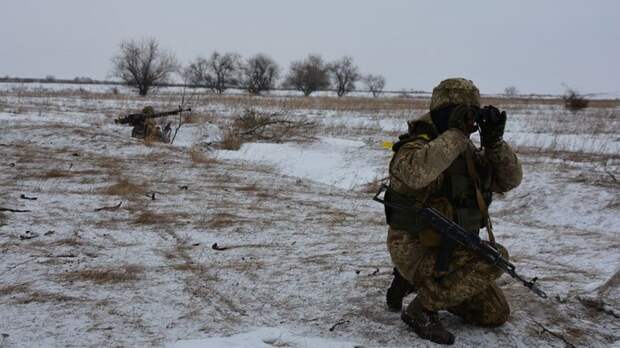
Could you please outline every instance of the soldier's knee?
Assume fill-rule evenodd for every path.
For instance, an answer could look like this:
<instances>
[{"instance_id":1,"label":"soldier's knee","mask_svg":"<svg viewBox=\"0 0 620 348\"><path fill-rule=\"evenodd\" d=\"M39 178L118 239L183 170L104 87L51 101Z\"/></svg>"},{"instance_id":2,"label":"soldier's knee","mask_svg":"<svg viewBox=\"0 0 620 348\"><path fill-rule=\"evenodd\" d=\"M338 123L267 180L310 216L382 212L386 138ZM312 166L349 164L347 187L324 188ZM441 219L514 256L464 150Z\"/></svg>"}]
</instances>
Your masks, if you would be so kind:
<instances>
[{"instance_id":1,"label":"soldier's knee","mask_svg":"<svg viewBox=\"0 0 620 348\"><path fill-rule=\"evenodd\" d=\"M508 321L510 314L510 308L508 304L503 297L492 302L489 307L484 310L483 314L478 321L478 325L486 327L497 327L501 326Z\"/></svg>"},{"instance_id":2,"label":"soldier's knee","mask_svg":"<svg viewBox=\"0 0 620 348\"><path fill-rule=\"evenodd\" d=\"M508 306L498 310L492 314L487 316L480 321L479 325L492 328L501 326L507 322L509 318L510 314L510 310Z\"/></svg>"}]
</instances>

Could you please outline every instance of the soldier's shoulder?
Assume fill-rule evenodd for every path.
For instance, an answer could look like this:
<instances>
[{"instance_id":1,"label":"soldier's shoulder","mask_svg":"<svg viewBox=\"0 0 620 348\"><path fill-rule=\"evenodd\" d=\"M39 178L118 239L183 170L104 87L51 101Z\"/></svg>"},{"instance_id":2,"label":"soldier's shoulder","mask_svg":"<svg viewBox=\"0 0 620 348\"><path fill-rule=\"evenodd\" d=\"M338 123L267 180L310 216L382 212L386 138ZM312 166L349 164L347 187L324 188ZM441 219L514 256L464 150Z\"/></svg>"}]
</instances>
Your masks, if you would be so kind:
<instances>
[{"instance_id":1,"label":"soldier's shoulder","mask_svg":"<svg viewBox=\"0 0 620 348\"><path fill-rule=\"evenodd\" d=\"M408 122L408 133L415 137L419 137L424 138L429 141L437 137L438 133L437 129L432 121L430 113L425 114L421 115Z\"/></svg>"}]
</instances>

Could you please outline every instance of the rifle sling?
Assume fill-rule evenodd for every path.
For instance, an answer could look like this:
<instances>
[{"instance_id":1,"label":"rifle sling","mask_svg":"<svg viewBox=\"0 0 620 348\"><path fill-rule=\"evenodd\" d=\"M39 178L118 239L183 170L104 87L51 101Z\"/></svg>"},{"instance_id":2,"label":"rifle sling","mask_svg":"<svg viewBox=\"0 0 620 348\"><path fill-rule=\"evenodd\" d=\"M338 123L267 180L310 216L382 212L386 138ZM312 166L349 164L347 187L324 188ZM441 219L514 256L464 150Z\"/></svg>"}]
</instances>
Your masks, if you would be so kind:
<instances>
[{"instance_id":1,"label":"rifle sling","mask_svg":"<svg viewBox=\"0 0 620 348\"><path fill-rule=\"evenodd\" d=\"M476 170L474 161L473 156L473 152L471 148L469 148L465 153L467 168L469 175L474 182L477 204L484 219L486 223L486 228L490 242L495 244L495 238L493 232L492 222L488 213L488 208L486 203L480 190L480 178Z\"/></svg>"}]
</instances>

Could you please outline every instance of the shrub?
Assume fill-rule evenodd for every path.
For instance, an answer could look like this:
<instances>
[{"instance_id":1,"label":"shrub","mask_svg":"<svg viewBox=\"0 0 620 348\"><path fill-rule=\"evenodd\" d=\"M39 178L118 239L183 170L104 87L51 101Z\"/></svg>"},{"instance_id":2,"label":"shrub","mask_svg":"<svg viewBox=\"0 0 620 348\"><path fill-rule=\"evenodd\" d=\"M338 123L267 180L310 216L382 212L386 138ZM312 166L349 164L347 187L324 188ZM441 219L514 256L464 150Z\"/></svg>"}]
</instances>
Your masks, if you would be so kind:
<instances>
[{"instance_id":1,"label":"shrub","mask_svg":"<svg viewBox=\"0 0 620 348\"><path fill-rule=\"evenodd\" d=\"M316 122L301 120L296 120L284 115L263 113L252 109L247 109L242 115L235 117L229 129L224 132L223 140L218 144L220 148L232 150L238 150L242 143L254 141L276 142L277 143L285 141L300 141L312 138L313 131L316 127Z\"/></svg>"},{"instance_id":2,"label":"shrub","mask_svg":"<svg viewBox=\"0 0 620 348\"><path fill-rule=\"evenodd\" d=\"M590 101L586 97L582 95L577 91L571 88L567 88L565 95L563 97L565 109L566 108L571 111L575 112L583 109L588 107Z\"/></svg>"}]
</instances>

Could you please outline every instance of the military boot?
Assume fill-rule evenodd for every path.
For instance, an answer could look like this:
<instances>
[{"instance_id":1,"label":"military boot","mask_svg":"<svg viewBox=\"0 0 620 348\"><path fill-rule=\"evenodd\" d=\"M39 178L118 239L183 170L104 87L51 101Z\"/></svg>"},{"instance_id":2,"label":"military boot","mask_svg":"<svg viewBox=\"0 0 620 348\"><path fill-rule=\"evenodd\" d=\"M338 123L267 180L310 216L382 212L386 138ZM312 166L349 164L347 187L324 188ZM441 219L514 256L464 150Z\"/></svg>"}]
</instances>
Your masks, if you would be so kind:
<instances>
[{"instance_id":1,"label":"military boot","mask_svg":"<svg viewBox=\"0 0 620 348\"><path fill-rule=\"evenodd\" d=\"M450 345L454 343L455 339L454 335L444 328L439 319L437 312L430 311L424 308L416 296L414 300L401 315L401 319L409 326L410 326L419 337L440 344Z\"/></svg>"},{"instance_id":2,"label":"military boot","mask_svg":"<svg viewBox=\"0 0 620 348\"><path fill-rule=\"evenodd\" d=\"M386 300L389 310L396 312L400 311L402 307L402 300L410 293L415 291L414 285L412 284L401 275L395 267L393 273L394 277L390 286L387 291L386 296Z\"/></svg>"}]
</instances>

